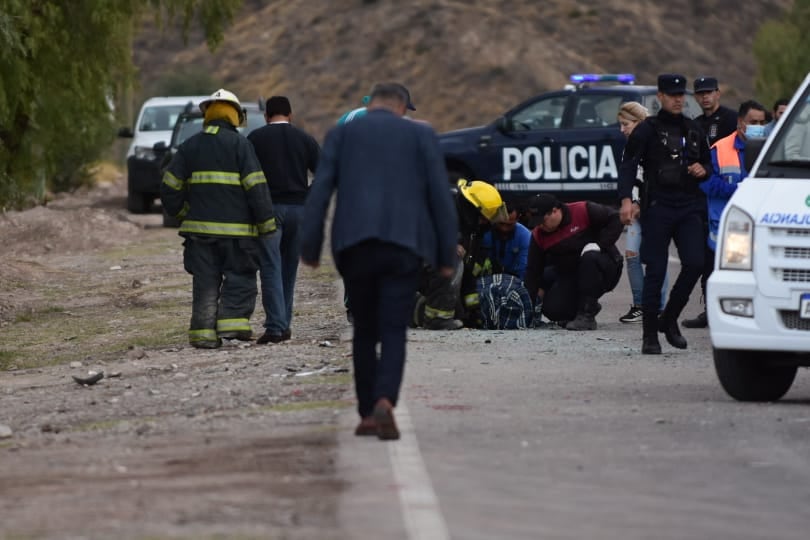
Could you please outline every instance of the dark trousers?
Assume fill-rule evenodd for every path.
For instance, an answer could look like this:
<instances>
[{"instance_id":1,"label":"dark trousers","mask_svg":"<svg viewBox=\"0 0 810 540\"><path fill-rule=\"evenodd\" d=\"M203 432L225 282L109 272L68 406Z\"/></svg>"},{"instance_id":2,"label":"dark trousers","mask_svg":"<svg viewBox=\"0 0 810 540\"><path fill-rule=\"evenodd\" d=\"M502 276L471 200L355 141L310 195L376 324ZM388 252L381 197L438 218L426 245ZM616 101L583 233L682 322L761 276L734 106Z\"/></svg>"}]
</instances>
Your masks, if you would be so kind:
<instances>
[{"instance_id":1,"label":"dark trousers","mask_svg":"<svg viewBox=\"0 0 810 540\"><path fill-rule=\"evenodd\" d=\"M393 244L376 241L367 241L338 253L337 267L342 277L354 319L353 326L353 359L355 388L358 401L358 412L361 417L371 416L377 399L386 398L395 406L398 398L405 365L407 331L413 308L422 265L420 258L410 250ZM376 349L378 342L381 346L379 359Z\"/></svg>"},{"instance_id":2,"label":"dark trousers","mask_svg":"<svg viewBox=\"0 0 810 540\"><path fill-rule=\"evenodd\" d=\"M622 259L615 260L609 254L596 251L588 251L580 257L577 271L559 272L553 267L546 268L540 285L545 291L543 302L543 313L550 321L569 321L574 319L581 308L586 299L596 300L615 287L621 277Z\"/></svg>"},{"instance_id":3,"label":"dark trousers","mask_svg":"<svg viewBox=\"0 0 810 540\"><path fill-rule=\"evenodd\" d=\"M657 314L660 307L661 290L668 263L670 241L674 241L681 264L681 270L672 288L665 310L666 316L676 320L688 301L689 297L703 270L706 239L703 222L704 201L698 200L693 203L680 206L652 204L642 212L642 241L640 253L642 262L646 265L642 295L643 311Z\"/></svg>"},{"instance_id":4,"label":"dark trousers","mask_svg":"<svg viewBox=\"0 0 810 540\"><path fill-rule=\"evenodd\" d=\"M257 296L256 272L259 266L259 251L258 240L254 238L235 239L195 236L189 236L184 242L184 269L193 276L192 312L189 335L191 343L217 341L217 332L236 331L251 331L249 320L254 310Z\"/></svg>"}]
</instances>

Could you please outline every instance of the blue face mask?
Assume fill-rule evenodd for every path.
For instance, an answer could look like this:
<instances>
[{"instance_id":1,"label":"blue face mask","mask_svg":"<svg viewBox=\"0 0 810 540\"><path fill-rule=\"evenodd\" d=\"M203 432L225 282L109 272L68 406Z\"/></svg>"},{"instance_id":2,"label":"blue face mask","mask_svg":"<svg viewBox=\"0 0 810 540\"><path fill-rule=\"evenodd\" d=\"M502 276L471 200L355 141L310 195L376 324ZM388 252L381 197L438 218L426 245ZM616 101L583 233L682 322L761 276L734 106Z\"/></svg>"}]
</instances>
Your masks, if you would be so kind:
<instances>
[{"instance_id":1,"label":"blue face mask","mask_svg":"<svg viewBox=\"0 0 810 540\"><path fill-rule=\"evenodd\" d=\"M745 134L746 139L758 138L765 138L765 126L761 125L756 125L751 124L746 125Z\"/></svg>"}]
</instances>

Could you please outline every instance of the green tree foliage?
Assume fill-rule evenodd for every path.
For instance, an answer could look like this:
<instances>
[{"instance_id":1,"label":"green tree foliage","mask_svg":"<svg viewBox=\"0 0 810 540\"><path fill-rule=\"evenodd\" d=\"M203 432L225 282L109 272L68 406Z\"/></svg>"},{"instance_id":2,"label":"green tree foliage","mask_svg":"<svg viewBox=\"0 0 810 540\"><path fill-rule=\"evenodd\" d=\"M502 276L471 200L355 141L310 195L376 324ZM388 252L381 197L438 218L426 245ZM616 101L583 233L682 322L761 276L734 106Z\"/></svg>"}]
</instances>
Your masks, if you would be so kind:
<instances>
[{"instance_id":1,"label":"green tree foliage","mask_svg":"<svg viewBox=\"0 0 810 540\"><path fill-rule=\"evenodd\" d=\"M199 24L204 30L209 48L213 49L222 41L224 30L233 20L242 0L4 0L0 14L0 169L0 207L17 206L29 199L39 199L46 189L59 190L71 189L81 183L87 168L109 145L114 135L114 114L112 105L132 84L134 73L131 45L133 34L145 16L154 16L161 22L180 25L186 37L192 24Z\"/></svg>"},{"instance_id":2,"label":"green tree foliage","mask_svg":"<svg viewBox=\"0 0 810 540\"><path fill-rule=\"evenodd\" d=\"M792 96L796 89L810 71L810 0L795 0L793 7L780 19L767 21L761 26L754 40L754 51L758 67L755 83L757 94L768 106L780 98Z\"/></svg>"}]
</instances>

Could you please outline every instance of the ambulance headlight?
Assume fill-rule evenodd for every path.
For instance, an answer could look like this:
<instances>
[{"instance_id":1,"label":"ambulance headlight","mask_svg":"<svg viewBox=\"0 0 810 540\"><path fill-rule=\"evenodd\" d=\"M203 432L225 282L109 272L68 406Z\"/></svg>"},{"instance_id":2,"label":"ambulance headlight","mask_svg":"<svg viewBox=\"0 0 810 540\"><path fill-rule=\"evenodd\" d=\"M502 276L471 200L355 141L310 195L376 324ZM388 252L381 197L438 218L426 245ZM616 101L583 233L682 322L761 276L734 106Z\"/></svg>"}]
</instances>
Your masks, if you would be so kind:
<instances>
[{"instance_id":1,"label":"ambulance headlight","mask_svg":"<svg viewBox=\"0 0 810 540\"><path fill-rule=\"evenodd\" d=\"M728 210L721 235L719 268L729 270L752 270L753 245L753 236L754 224L752 218L738 207L734 206Z\"/></svg>"}]
</instances>

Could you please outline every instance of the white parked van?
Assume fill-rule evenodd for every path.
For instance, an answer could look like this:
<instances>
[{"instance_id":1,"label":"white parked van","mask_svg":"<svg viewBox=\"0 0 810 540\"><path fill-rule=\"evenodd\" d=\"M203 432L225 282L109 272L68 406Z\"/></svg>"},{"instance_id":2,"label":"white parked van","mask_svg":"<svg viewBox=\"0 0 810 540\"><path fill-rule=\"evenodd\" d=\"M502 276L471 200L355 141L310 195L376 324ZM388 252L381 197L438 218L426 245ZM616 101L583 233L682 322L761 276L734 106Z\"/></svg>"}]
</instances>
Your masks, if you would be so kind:
<instances>
[{"instance_id":1,"label":"white parked van","mask_svg":"<svg viewBox=\"0 0 810 540\"><path fill-rule=\"evenodd\" d=\"M772 133L765 142L749 174L730 199L721 218L714 270L708 282L706 303L716 371L723 388L733 398L743 401L771 401L780 399L792 386L798 367L810 367L810 74L808 74Z\"/></svg>"},{"instance_id":2,"label":"white parked van","mask_svg":"<svg viewBox=\"0 0 810 540\"><path fill-rule=\"evenodd\" d=\"M191 101L195 107L209 96L173 96L148 98L143 104L136 119L134 129L122 128L119 132L119 137L133 138L127 153L128 188L127 209L134 213L148 212L152 204L159 195L159 188L161 180L160 171L160 157L154 152L154 145L159 142L169 143L176 120Z\"/></svg>"}]
</instances>

